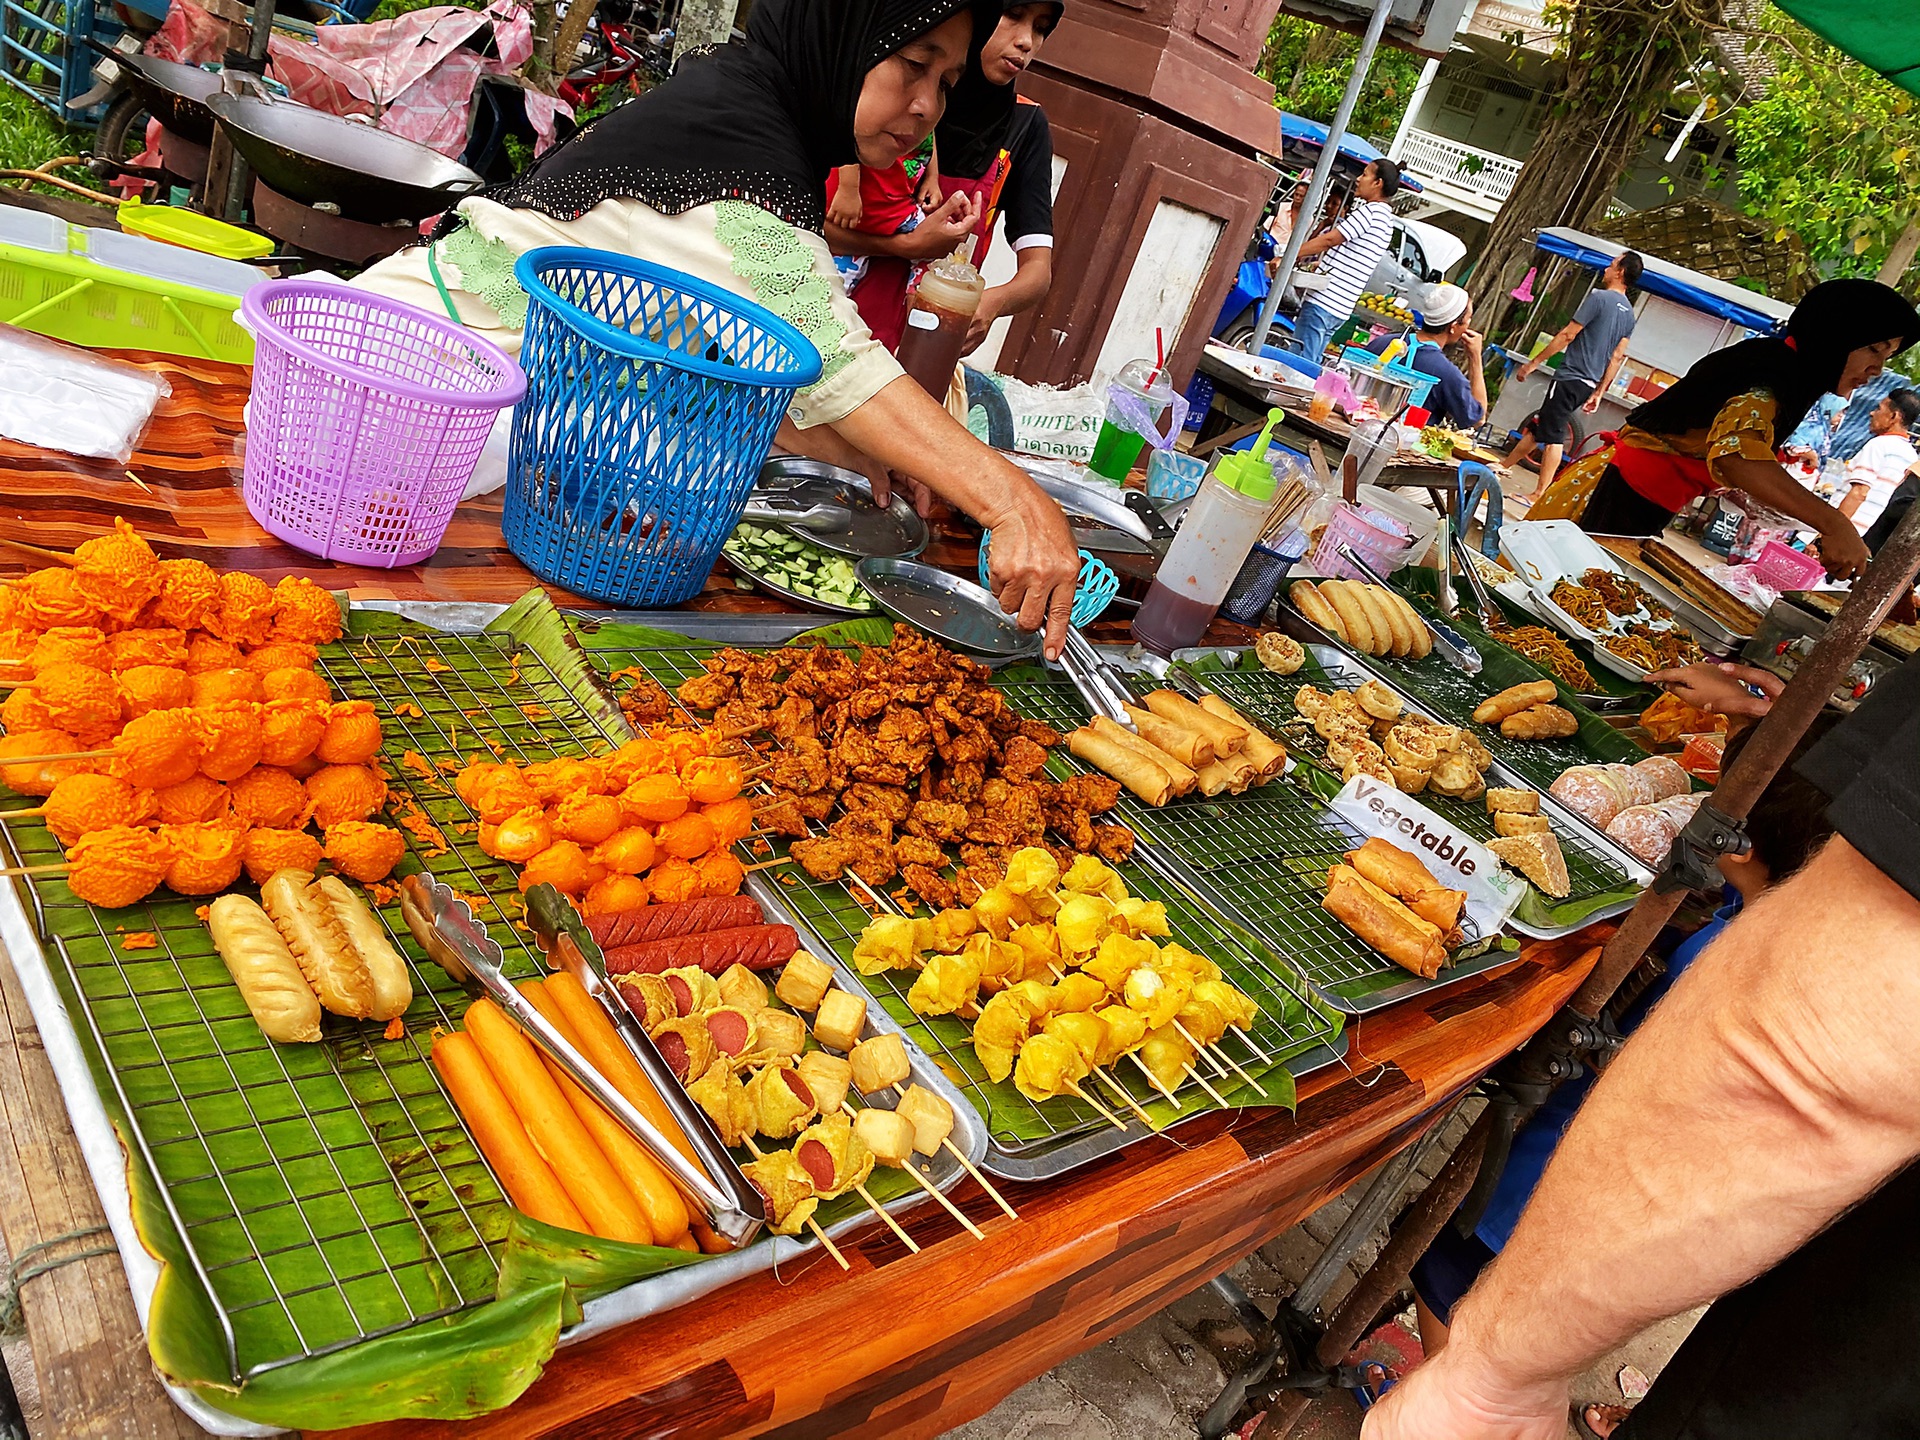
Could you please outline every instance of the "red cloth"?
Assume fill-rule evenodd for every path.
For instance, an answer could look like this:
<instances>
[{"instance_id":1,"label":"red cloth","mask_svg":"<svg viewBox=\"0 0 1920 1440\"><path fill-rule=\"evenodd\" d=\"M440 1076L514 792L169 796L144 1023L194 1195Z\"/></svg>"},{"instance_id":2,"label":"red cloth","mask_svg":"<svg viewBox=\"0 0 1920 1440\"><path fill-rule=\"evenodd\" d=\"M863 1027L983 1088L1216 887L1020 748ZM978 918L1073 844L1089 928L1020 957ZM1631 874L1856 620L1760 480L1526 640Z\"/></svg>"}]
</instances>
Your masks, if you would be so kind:
<instances>
[{"instance_id":1,"label":"red cloth","mask_svg":"<svg viewBox=\"0 0 1920 1440\"><path fill-rule=\"evenodd\" d=\"M861 233L876 235L895 235L912 214L918 210L914 183L907 176L903 162L898 161L883 170L860 166L862 218L857 228ZM839 171L829 172L827 184L827 198L830 205L837 192Z\"/></svg>"},{"instance_id":2,"label":"red cloth","mask_svg":"<svg viewBox=\"0 0 1920 1440\"><path fill-rule=\"evenodd\" d=\"M1696 498L1720 488L1712 477L1706 460L1663 452L1644 450L1621 441L1613 447L1611 462L1634 492L1650 502L1676 514Z\"/></svg>"},{"instance_id":3,"label":"red cloth","mask_svg":"<svg viewBox=\"0 0 1920 1440\"><path fill-rule=\"evenodd\" d=\"M866 274L852 295L858 310L877 340L889 351L897 351L910 303L910 283L915 265L894 255L871 257ZM991 236L995 214L985 208L998 176L991 168L986 176L973 180L942 176L943 198L962 191L970 193L983 209L976 231L974 263L979 265Z\"/></svg>"}]
</instances>

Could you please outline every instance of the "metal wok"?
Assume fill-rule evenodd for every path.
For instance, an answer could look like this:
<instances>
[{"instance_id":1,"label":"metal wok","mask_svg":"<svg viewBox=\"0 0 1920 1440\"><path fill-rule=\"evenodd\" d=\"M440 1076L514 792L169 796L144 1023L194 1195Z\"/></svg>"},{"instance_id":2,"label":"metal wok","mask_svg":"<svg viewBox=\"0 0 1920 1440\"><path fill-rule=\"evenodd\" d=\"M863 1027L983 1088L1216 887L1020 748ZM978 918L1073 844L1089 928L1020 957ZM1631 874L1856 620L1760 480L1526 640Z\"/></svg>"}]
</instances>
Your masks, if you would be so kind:
<instances>
[{"instance_id":1,"label":"metal wok","mask_svg":"<svg viewBox=\"0 0 1920 1440\"><path fill-rule=\"evenodd\" d=\"M332 202L347 219L377 224L418 220L452 207L464 196L482 189L483 179L468 168L424 146L363 124L289 102L216 95L207 103L232 142L267 186L307 206Z\"/></svg>"},{"instance_id":2,"label":"metal wok","mask_svg":"<svg viewBox=\"0 0 1920 1440\"><path fill-rule=\"evenodd\" d=\"M206 102L223 92L222 74L141 54L114 54L113 60L125 73L128 85L138 95L148 112L173 134L199 145L209 145L215 126L214 114Z\"/></svg>"}]
</instances>

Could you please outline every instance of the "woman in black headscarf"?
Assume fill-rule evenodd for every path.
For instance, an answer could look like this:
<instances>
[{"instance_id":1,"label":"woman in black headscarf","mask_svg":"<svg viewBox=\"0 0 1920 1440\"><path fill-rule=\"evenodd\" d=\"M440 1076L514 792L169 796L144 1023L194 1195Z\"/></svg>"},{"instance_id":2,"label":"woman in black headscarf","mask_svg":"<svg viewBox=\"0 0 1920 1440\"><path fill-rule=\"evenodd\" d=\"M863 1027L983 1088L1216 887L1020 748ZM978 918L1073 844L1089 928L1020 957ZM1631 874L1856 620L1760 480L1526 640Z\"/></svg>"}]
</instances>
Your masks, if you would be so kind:
<instances>
[{"instance_id":1,"label":"woman in black headscarf","mask_svg":"<svg viewBox=\"0 0 1920 1440\"><path fill-rule=\"evenodd\" d=\"M869 329L887 348L897 348L908 308L907 288L914 262L950 255L958 242L972 236L971 259L977 267L984 262L998 216L1005 215L1007 241L1016 256L1016 275L984 292L966 350L978 348L995 319L1031 308L1043 298L1051 284L1053 244L1051 131L1042 108L1015 95L1018 78L1033 62L1065 11L1061 0L1017 0L1006 6L979 59L957 86L935 133L942 202L918 229L896 235L875 235L828 224L826 238L837 254L874 256L854 298Z\"/></svg>"},{"instance_id":2,"label":"woman in black headscarf","mask_svg":"<svg viewBox=\"0 0 1920 1440\"><path fill-rule=\"evenodd\" d=\"M1576 470L1599 470L1580 523L1590 532L1635 535L1656 535L1679 510L1697 497L1723 487L1737 488L1819 532L1821 557L1836 579L1864 569L1869 553L1849 519L1808 491L1781 467L1774 454L1825 391L1844 395L1879 373L1895 354L1920 338L1920 313L1891 287L1867 280L1835 280L1816 286L1798 303L1780 336L1754 339L1705 356L1663 394L1635 410L1613 446L1573 466L1556 490L1576 494L1583 478Z\"/></svg>"},{"instance_id":3,"label":"woman in black headscarf","mask_svg":"<svg viewBox=\"0 0 1920 1440\"><path fill-rule=\"evenodd\" d=\"M767 307L807 334L825 360L821 379L798 393L777 439L783 448L865 470L884 499L889 471L909 476L993 530L992 584L1000 603L1029 630L1047 624L1049 654L1058 654L1077 576L1078 556L1060 509L1025 474L979 442L907 377L859 319L822 237L825 177L841 164L891 165L924 141L999 15L999 0L757 0L744 38L682 64L670 80L594 122L508 187L463 201L428 244L382 261L354 282L452 317L513 351L519 347L527 300L511 276L515 259L539 245L575 245L633 255L710 281Z\"/></svg>"}]
</instances>

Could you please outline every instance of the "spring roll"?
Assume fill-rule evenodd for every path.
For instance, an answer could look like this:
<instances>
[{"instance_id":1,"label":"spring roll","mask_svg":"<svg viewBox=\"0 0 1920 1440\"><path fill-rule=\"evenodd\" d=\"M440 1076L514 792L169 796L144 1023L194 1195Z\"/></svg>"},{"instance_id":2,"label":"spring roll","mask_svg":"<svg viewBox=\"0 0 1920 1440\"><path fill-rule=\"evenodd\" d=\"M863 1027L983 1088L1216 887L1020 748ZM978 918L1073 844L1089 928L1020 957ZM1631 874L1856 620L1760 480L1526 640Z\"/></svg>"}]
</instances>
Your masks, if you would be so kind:
<instances>
[{"instance_id":1,"label":"spring roll","mask_svg":"<svg viewBox=\"0 0 1920 1440\"><path fill-rule=\"evenodd\" d=\"M1159 765L1127 746L1120 744L1087 726L1069 733L1067 739L1071 753L1088 762L1121 783L1147 803L1156 807L1165 804L1173 795L1172 779Z\"/></svg>"},{"instance_id":2,"label":"spring roll","mask_svg":"<svg viewBox=\"0 0 1920 1440\"><path fill-rule=\"evenodd\" d=\"M1262 781L1284 772L1287 761L1287 750L1219 696L1208 694L1199 701L1201 708L1220 719L1244 727L1248 734L1241 753L1256 766Z\"/></svg>"},{"instance_id":3,"label":"spring roll","mask_svg":"<svg viewBox=\"0 0 1920 1440\"><path fill-rule=\"evenodd\" d=\"M1240 794L1260 780L1260 773L1257 767L1243 755L1236 755L1215 761L1197 771L1201 792L1210 797L1225 792Z\"/></svg>"},{"instance_id":4,"label":"spring roll","mask_svg":"<svg viewBox=\"0 0 1920 1440\"><path fill-rule=\"evenodd\" d=\"M1243 748L1249 729L1243 725L1224 720L1172 690L1161 689L1151 692L1146 698L1146 707L1154 713L1185 728L1196 731L1212 740L1216 758L1223 758L1237 753Z\"/></svg>"},{"instance_id":5,"label":"spring roll","mask_svg":"<svg viewBox=\"0 0 1920 1440\"><path fill-rule=\"evenodd\" d=\"M1140 736L1156 747L1197 771L1215 760L1216 754L1211 739L1195 731L1136 706L1128 705L1126 711Z\"/></svg>"},{"instance_id":6,"label":"spring roll","mask_svg":"<svg viewBox=\"0 0 1920 1440\"><path fill-rule=\"evenodd\" d=\"M1091 728L1100 735L1135 752L1165 771L1172 782L1174 795L1189 794L1198 785L1195 771L1136 733L1118 724L1106 716L1097 716L1091 723Z\"/></svg>"},{"instance_id":7,"label":"spring roll","mask_svg":"<svg viewBox=\"0 0 1920 1440\"><path fill-rule=\"evenodd\" d=\"M1398 899L1410 910L1444 933L1454 929L1467 896L1466 892L1442 886L1416 856L1375 836L1344 857L1349 865L1371 883Z\"/></svg>"},{"instance_id":8,"label":"spring roll","mask_svg":"<svg viewBox=\"0 0 1920 1440\"><path fill-rule=\"evenodd\" d=\"M1345 924L1358 938L1389 960L1428 980L1436 977L1447 956L1440 929L1415 914L1348 865L1339 865L1329 870L1329 887L1322 906Z\"/></svg>"}]
</instances>

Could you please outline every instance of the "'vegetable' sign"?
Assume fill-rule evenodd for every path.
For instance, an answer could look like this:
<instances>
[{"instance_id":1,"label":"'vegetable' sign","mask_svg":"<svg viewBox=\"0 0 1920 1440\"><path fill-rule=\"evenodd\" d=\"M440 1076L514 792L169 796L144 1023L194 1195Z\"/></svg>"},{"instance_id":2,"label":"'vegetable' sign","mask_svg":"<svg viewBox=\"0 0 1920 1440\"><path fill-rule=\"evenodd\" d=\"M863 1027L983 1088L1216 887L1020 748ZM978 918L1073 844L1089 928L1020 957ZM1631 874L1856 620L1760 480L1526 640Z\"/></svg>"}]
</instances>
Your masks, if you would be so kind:
<instances>
[{"instance_id":1,"label":"'vegetable' sign","mask_svg":"<svg viewBox=\"0 0 1920 1440\"><path fill-rule=\"evenodd\" d=\"M1467 892L1466 913L1472 917L1480 937L1498 930L1526 893L1526 881L1502 869L1499 861L1484 845L1389 783L1360 774L1346 784L1332 802L1332 810L1367 837L1379 837L1418 857L1441 885Z\"/></svg>"}]
</instances>

